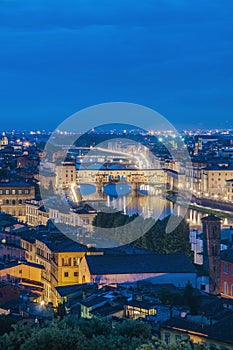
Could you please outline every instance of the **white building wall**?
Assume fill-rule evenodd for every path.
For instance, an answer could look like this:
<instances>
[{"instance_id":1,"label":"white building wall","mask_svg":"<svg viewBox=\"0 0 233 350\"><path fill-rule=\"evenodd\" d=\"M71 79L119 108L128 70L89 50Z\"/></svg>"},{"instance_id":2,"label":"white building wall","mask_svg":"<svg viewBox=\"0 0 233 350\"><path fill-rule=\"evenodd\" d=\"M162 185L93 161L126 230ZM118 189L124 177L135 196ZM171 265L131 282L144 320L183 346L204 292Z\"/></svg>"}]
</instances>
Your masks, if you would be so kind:
<instances>
[{"instance_id":1,"label":"white building wall","mask_svg":"<svg viewBox=\"0 0 233 350\"><path fill-rule=\"evenodd\" d=\"M209 292L209 276L199 276L197 279L197 287L198 289L203 291L204 292L210 293ZM202 288L202 286L205 286L205 289Z\"/></svg>"}]
</instances>

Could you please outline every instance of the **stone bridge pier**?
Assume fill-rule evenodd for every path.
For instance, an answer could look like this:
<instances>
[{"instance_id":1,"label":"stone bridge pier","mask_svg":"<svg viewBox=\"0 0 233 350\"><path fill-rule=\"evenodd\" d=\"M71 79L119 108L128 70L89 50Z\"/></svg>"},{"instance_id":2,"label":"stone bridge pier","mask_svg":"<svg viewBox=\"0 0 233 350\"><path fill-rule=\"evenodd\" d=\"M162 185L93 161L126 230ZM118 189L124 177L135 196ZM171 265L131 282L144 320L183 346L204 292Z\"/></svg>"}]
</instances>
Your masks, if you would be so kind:
<instances>
[{"instance_id":1,"label":"stone bridge pier","mask_svg":"<svg viewBox=\"0 0 233 350\"><path fill-rule=\"evenodd\" d=\"M100 182L96 182L95 184L96 188L96 192L100 194L103 194L104 192L104 183Z\"/></svg>"},{"instance_id":2,"label":"stone bridge pier","mask_svg":"<svg viewBox=\"0 0 233 350\"><path fill-rule=\"evenodd\" d=\"M132 195L135 196L139 195L138 194L138 192L140 188L140 183L136 182L130 184L131 186Z\"/></svg>"}]
</instances>

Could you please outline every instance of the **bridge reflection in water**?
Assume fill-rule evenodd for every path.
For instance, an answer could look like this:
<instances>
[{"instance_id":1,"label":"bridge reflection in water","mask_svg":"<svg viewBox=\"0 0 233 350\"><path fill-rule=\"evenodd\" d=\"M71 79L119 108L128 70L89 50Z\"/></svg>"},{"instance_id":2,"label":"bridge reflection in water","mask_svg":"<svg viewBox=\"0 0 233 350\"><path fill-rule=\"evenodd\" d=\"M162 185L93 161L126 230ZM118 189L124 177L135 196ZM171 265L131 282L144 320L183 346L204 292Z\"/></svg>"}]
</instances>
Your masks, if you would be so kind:
<instances>
[{"instance_id":1,"label":"bridge reflection in water","mask_svg":"<svg viewBox=\"0 0 233 350\"><path fill-rule=\"evenodd\" d=\"M123 212L128 215L132 215L137 213L145 218L154 218L156 221L159 217L161 219L172 213L178 215L185 216L191 227L201 227L201 218L207 215L207 211L199 211L194 209L190 209L186 212L185 208L179 205L176 206L171 202L162 197L158 189L150 192L147 185L142 185L139 190L137 196L132 195L132 192L130 186L126 184L111 184L103 186L103 192L98 192L96 186L89 184L79 185L79 191L85 201L98 200L104 201L105 205ZM223 226L233 225L233 220L225 217L222 222Z\"/></svg>"}]
</instances>

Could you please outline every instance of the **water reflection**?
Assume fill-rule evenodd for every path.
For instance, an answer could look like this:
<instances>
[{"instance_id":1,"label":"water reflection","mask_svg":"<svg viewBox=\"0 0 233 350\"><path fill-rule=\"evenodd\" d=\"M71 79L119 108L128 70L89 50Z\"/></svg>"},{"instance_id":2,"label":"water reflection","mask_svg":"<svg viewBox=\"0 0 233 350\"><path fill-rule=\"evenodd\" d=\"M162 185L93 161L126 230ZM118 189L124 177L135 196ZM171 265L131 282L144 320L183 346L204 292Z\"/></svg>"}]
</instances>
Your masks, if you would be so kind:
<instances>
[{"instance_id":1,"label":"water reflection","mask_svg":"<svg viewBox=\"0 0 233 350\"><path fill-rule=\"evenodd\" d=\"M104 193L112 198L114 197L118 198L119 197L126 196L130 193L131 189L129 185L125 184L109 184L104 187Z\"/></svg>"},{"instance_id":2,"label":"water reflection","mask_svg":"<svg viewBox=\"0 0 233 350\"><path fill-rule=\"evenodd\" d=\"M106 185L99 190L93 185L79 185L79 191L82 195L83 199L89 201L96 200L100 200L104 201L105 205L123 212L128 215L132 215L137 213L145 218L161 219L171 214L182 216L184 215L192 228L198 227L202 226L201 219L208 214L202 210L190 209L188 211L183 206L177 205L176 206L171 202L163 198L159 195L153 194L147 195L140 191L135 195L129 185L125 184L112 184ZM222 222L223 226L233 225L233 219L225 217Z\"/></svg>"},{"instance_id":3,"label":"water reflection","mask_svg":"<svg viewBox=\"0 0 233 350\"><path fill-rule=\"evenodd\" d=\"M114 198L115 197L108 196L107 201L108 206L115 208L118 210L122 210L125 214L130 215L137 213L145 218L152 218L157 219L164 216L169 215L170 211L170 204L164 199L158 196L148 196L144 195L134 196L130 195L128 196L124 196L118 199Z\"/></svg>"}]
</instances>

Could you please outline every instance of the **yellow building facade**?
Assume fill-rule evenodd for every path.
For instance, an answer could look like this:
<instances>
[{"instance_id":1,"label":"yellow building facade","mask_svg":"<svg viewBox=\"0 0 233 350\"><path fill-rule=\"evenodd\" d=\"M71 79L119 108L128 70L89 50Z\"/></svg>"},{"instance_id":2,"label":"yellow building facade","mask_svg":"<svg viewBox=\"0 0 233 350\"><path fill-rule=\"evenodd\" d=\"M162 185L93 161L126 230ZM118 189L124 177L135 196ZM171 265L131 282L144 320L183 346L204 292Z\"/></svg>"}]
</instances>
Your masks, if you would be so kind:
<instances>
[{"instance_id":1,"label":"yellow building facade","mask_svg":"<svg viewBox=\"0 0 233 350\"><path fill-rule=\"evenodd\" d=\"M0 270L0 277L2 281L7 280L5 281L10 281L19 283L21 285L25 286L30 287L31 291L33 291L42 297L43 293L43 279L42 275L44 270L44 267L38 264L34 264L29 262L22 262L24 261L20 262L13 263Z\"/></svg>"},{"instance_id":2,"label":"yellow building facade","mask_svg":"<svg viewBox=\"0 0 233 350\"><path fill-rule=\"evenodd\" d=\"M42 271L41 280L44 286L43 297L44 303L52 302L56 306L60 299L55 288L59 286L63 286L79 284L79 265L81 260L87 252L86 246L80 250L80 245L77 250L74 242L70 242L67 246L63 246L61 242L56 245L50 242L46 243L37 239L32 243L25 239L21 239L21 245L26 251L26 257L29 262L40 264L44 266L44 270Z\"/></svg>"},{"instance_id":3,"label":"yellow building facade","mask_svg":"<svg viewBox=\"0 0 233 350\"><path fill-rule=\"evenodd\" d=\"M203 169L202 180L203 187L202 188L203 195L212 199L216 199L227 200L227 181L233 179L233 168L231 167L227 167L223 166L221 167L215 167Z\"/></svg>"}]
</instances>

